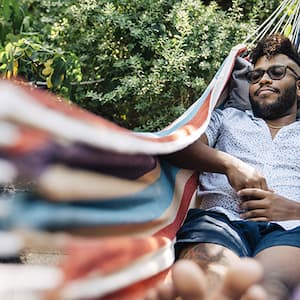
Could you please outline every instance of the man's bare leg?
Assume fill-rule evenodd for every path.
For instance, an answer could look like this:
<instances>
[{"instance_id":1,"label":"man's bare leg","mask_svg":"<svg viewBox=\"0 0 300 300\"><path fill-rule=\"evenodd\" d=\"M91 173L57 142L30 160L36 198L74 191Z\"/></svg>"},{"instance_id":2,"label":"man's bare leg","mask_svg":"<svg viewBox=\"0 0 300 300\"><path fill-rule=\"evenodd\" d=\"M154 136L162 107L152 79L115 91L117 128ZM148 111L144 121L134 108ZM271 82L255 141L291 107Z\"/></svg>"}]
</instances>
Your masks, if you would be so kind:
<instances>
[{"instance_id":1,"label":"man's bare leg","mask_svg":"<svg viewBox=\"0 0 300 300\"><path fill-rule=\"evenodd\" d=\"M191 244L181 252L180 259L174 266L172 274L172 282L163 285L151 291L147 295L146 300L174 300L175 296L179 296L184 300L222 300L239 300L243 294L245 300L264 300L264 293L258 288L249 289L253 284L259 281L262 276L262 271L259 265L254 261L242 260L232 251L222 246L210 243Z\"/></svg>"},{"instance_id":2,"label":"man's bare leg","mask_svg":"<svg viewBox=\"0 0 300 300\"><path fill-rule=\"evenodd\" d=\"M178 261L174 266L172 274L172 280L170 283L164 284L150 291L144 299L145 300L172 300L176 299L189 300L267 300L266 294L264 292L256 283L260 281L262 277L262 268L257 262L252 259L245 258L231 265L224 276L218 288L214 288L212 292L207 293L208 286L205 274L197 264L192 261L183 259ZM181 296L178 298L175 296Z\"/></svg>"},{"instance_id":3,"label":"man's bare leg","mask_svg":"<svg viewBox=\"0 0 300 300\"><path fill-rule=\"evenodd\" d=\"M220 245L209 243L200 243L196 244L193 244L184 249L181 253L180 258L183 259L188 259L198 264L204 273L207 281L207 292L212 291L221 283L228 268L233 264L239 261L241 259L234 252Z\"/></svg>"},{"instance_id":4,"label":"man's bare leg","mask_svg":"<svg viewBox=\"0 0 300 300\"><path fill-rule=\"evenodd\" d=\"M263 280L261 284L268 294L270 299L275 300L282 300L289 299L294 289L299 285L300 277L300 248L289 246L276 246L264 250L259 253L255 258L262 266L264 270L264 275Z\"/></svg>"}]
</instances>

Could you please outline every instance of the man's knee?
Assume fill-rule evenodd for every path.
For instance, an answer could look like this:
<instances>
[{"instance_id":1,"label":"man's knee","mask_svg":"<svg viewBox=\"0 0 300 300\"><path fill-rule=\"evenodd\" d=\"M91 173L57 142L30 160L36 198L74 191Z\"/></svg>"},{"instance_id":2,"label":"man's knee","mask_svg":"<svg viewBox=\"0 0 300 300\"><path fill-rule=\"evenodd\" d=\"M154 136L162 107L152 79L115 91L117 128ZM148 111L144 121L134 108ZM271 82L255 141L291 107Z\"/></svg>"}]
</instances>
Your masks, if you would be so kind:
<instances>
[{"instance_id":1,"label":"man's knee","mask_svg":"<svg viewBox=\"0 0 300 300\"><path fill-rule=\"evenodd\" d=\"M208 287L208 291L212 292L221 282L228 268L233 262L239 258L235 253L228 249L220 245L209 243L200 243L189 245L183 249L179 258L183 258L191 260L198 264L206 276Z\"/></svg>"},{"instance_id":2,"label":"man's knee","mask_svg":"<svg viewBox=\"0 0 300 300\"><path fill-rule=\"evenodd\" d=\"M205 271L208 265L216 264L221 265L227 266L238 259L239 259L237 255L232 251L220 245L209 243L199 243L195 244L192 244L183 249L179 257L192 260L199 264Z\"/></svg>"}]
</instances>

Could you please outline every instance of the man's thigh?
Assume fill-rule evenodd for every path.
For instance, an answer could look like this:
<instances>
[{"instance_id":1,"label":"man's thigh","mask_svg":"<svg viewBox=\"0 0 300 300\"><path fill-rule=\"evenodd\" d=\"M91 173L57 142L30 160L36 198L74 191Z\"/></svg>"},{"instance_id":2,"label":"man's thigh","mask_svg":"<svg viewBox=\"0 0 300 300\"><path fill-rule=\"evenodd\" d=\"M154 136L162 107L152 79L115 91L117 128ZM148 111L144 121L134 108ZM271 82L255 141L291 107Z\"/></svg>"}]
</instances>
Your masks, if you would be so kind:
<instances>
[{"instance_id":1,"label":"man's thigh","mask_svg":"<svg viewBox=\"0 0 300 300\"><path fill-rule=\"evenodd\" d=\"M264 276L263 285L272 296L272 299L287 299L295 287L299 285L300 281L300 248L292 246L275 246L273 247L267 248L258 253L255 257L256 260L260 262L264 270Z\"/></svg>"}]
</instances>

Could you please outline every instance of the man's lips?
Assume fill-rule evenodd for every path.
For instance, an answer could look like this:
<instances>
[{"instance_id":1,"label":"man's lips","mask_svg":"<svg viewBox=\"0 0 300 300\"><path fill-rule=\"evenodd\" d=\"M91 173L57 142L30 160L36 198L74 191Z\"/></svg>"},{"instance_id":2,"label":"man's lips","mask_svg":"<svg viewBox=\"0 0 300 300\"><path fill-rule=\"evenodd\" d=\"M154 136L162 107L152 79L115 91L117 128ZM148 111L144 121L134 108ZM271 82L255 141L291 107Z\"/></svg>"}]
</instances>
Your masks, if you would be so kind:
<instances>
[{"instance_id":1,"label":"man's lips","mask_svg":"<svg viewBox=\"0 0 300 300\"><path fill-rule=\"evenodd\" d=\"M262 93L267 93L271 92L274 93L278 93L280 92L276 89L271 87L263 87L259 89L255 92L255 96L257 96Z\"/></svg>"}]
</instances>

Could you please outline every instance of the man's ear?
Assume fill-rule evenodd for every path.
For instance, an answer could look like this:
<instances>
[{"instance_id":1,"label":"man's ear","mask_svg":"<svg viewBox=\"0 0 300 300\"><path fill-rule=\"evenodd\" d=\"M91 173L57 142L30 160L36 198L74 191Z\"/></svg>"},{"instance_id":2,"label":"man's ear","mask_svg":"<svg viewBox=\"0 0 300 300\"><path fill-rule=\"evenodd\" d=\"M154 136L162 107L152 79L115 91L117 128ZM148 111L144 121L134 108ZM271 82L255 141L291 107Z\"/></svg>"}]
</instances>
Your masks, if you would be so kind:
<instances>
[{"instance_id":1,"label":"man's ear","mask_svg":"<svg viewBox=\"0 0 300 300\"><path fill-rule=\"evenodd\" d=\"M296 93L297 91L297 96L300 97L300 79L296 81L296 86L297 90Z\"/></svg>"}]
</instances>

